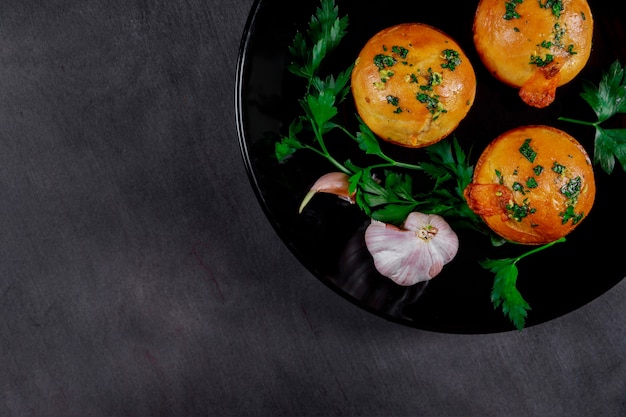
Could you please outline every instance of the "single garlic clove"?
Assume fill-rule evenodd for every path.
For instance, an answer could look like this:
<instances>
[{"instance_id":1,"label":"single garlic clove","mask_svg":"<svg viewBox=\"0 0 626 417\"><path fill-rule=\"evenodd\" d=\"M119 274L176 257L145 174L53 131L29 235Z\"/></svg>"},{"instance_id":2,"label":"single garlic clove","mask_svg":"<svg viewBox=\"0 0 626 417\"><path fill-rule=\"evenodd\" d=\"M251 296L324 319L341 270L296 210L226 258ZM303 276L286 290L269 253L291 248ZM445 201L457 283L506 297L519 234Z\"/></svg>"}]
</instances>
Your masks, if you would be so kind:
<instances>
[{"instance_id":1,"label":"single garlic clove","mask_svg":"<svg viewBox=\"0 0 626 417\"><path fill-rule=\"evenodd\" d=\"M366 230L365 237L366 245L373 258L376 269L382 274L400 285L407 286L432 279L442 271L444 265L451 261L457 253L459 244L458 237L448 224L441 216L414 212L409 214L402 227L398 227L373 220Z\"/></svg>"},{"instance_id":2,"label":"single garlic clove","mask_svg":"<svg viewBox=\"0 0 626 417\"><path fill-rule=\"evenodd\" d=\"M354 203L353 194L351 195L349 191L349 176L342 172L330 172L320 177L313 185L303 200L299 208L299 214L303 211L304 207L308 204L315 194L319 192L327 193L336 195L345 200L351 203Z\"/></svg>"}]
</instances>

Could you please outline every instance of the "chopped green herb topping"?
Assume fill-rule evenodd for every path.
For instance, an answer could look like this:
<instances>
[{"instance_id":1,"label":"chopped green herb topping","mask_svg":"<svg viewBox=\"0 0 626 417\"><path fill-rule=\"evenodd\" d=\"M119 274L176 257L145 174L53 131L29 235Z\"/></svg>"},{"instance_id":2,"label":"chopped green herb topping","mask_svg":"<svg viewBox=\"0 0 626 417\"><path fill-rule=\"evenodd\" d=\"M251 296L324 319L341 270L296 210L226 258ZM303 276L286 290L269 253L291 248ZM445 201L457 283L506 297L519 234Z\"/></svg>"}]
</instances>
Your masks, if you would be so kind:
<instances>
[{"instance_id":1,"label":"chopped green herb topping","mask_svg":"<svg viewBox=\"0 0 626 417\"><path fill-rule=\"evenodd\" d=\"M531 55L529 64L537 65L537 67L544 67L551 63L554 59L554 55L550 54L546 54L544 59L539 56L535 55Z\"/></svg>"},{"instance_id":2,"label":"chopped green herb topping","mask_svg":"<svg viewBox=\"0 0 626 417\"><path fill-rule=\"evenodd\" d=\"M562 174L565 172L566 168L565 166L560 164L555 161L551 170L558 174Z\"/></svg>"},{"instance_id":3,"label":"chopped green herb topping","mask_svg":"<svg viewBox=\"0 0 626 417\"><path fill-rule=\"evenodd\" d=\"M505 2L505 13L502 17L506 20L519 19L521 16L516 10L517 5L522 3L524 1L522 0L511 0Z\"/></svg>"},{"instance_id":4,"label":"chopped green herb topping","mask_svg":"<svg viewBox=\"0 0 626 417\"><path fill-rule=\"evenodd\" d=\"M573 198L577 197L581 190L582 180L580 176L569 180L566 184L561 187L560 192L564 195L569 198Z\"/></svg>"},{"instance_id":5,"label":"chopped green herb topping","mask_svg":"<svg viewBox=\"0 0 626 417\"><path fill-rule=\"evenodd\" d=\"M574 206L573 205L569 205L564 212L562 212L559 214L562 220L562 224L566 224L570 219L572 220L572 224L575 225L584 217L584 213L582 212L577 214L574 210Z\"/></svg>"},{"instance_id":6,"label":"chopped green herb topping","mask_svg":"<svg viewBox=\"0 0 626 417\"><path fill-rule=\"evenodd\" d=\"M538 176L539 175L543 172L544 168L542 167L544 166L538 165L533 168L533 172Z\"/></svg>"},{"instance_id":7,"label":"chopped green herb topping","mask_svg":"<svg viewBox=\"0 0 626 417\"><path fill-rule=\"evenodd\" d=\"M518 182L514 182L512 186L513 191L515 191L519 192L523 194L525 194L523 185L522 184Z\"/></svg>"},{"instance_id":8,"label":"chopped green herb topping","mask_svg":"<svg viewBox=\"0 0 626 417\"><path fill-rule=\"evenodd\" d=\"M509 218L513 219L520 222L530 214L535 213L536 209L529 207L528 200L524 200L523 205L518 205L516 202L511 205L507 205L506 208L509 213Z\"/></svg>"},{"instance_id":9,"label":"chopped green herb topping","mask_svg":"<svg viewBox=\"0 0 626 417\"><path fill-rule=\"evenodd\" d=\"M396 107L393 112L394 113L399 114L403 112L402 108L400 107L399 106L399 98L395 96L389 95L386 96L387 103L391 104L391 105Z\"/></svg>"},{"instance_id":10,"label":"chopped green herb topping","mask_svg":"<svg viewBox=\"0 0 626 417\"><path fill-rule=\"evenodd\" d=\"M552 33L553 35L554 42L556 46L563 47L563 45L562 40L566 32L565 27L562 27L559 22L556 22L553 27Z\"/></svg>"},{"instance_id":11,"label":"chopped green herb topping","mask_svg":"<svg viewBox=\"0 0 626 417\"><path fill-rule=\"evenodd\" d=\"M565 26L558 22L553 25L552 32L552 40L544 39L538 46L546 49L559 48L571 55L578 54L574 49L576 47L572 44L566 46L563 41L566 31ZM538 66L539 67L544 67L553 62L555 58L554 54L548 53L543 57L536 55L531 55L529 64ZM553 7L549 5L545 6L540 2L540 6L546 8ZM546 4L552 4L551 0L547 0ZM556 2L558 3L562 5L561 1Z\"/></svg>"},{"instance_id":12,"label":"chopped green herb topping","mask_svg":"<svg viewBox=\"0 0 626 417\"><path fill-rule=\"evenodd\" d=\"M427 83L419 86L420 91L416 95L416 99L420 102L426 104L426 108L433 116L433 120L435 120L443 113L448 112L444 108L442 103L439 100L439 95L433 93L433 87L441 84L443 80L443 76L441 73L435 72L430 68L428 70ZM418 82L418 77L413 74L411 76L410 82Z\"/></svg>"},{"instance_id":13,"label":"chopped green herb topping","mask_svg":"<svg viewBox=\"0 0 626 417\"><path fill-rule=\"evenodd\" d=\"M532 163L535 159L537 155L537 154L531 146L530 147L531 138L527 138L519 149L519 151L526 159Z\"/></svg>"},{"instance_id":14,"label":"chopped green herb topping","mask_svg":"<svg viewBox=\"0 0 626 417\"><path fill-rule=\"evenodd\" d=\"M529 177L526 182L526 187L531 188L531 189L534 188L538 187L538 184L535 178L533 177Z\"/></svg>"},{"instance_id":15,"label":"chopped green herb topping","mask_svg":"<svg viewBox=\"0 0 626 417\"><path fill-rule=\"evenodd\" d=\"M398 106L399 101L398 97L392 96L392 95L385 96L388 103L394 106Z\"/></svg>"},{"instance_id":16,"label":"chopped green herb topping","mask_svg":"<svg viewBox=\"0 0 626 417\"><path fill-rule=\"evenodd\" d=\"M445 113L448 111L443 108L443 104L439 100L439 95L430 95L423 93L417 93L416 97L419 102L426 104L427 109L433 116L433 120L435 120L439 117L441 113Z\"/></svg>"},{"instance_id":17,"label":"chopped green herb topping","mask_svg":"<svg viewBox=\"0 0 626 417\"><path fill-rule=\"evenodd\" d=\"M502 185L504 183L504 179L501 172L499 170L495 170L495 173L498 180L498 184Z\"/></svg>"},{"instance_id":18,"label":"chopped green herb topping","mask_svg":"<svg viewBox=\"0 0 626 417\"><path fill-rule=\"evenodd\" d=\"M395 65L396 61L394 57L387 55L381 54L377 54L373 59L375 65L381 70L387 67L391 67L391 66Z\"/></svg>"},{"instance_id":19,"label":"chopped green herb topping","mask_svg":"<svg viewBox=\"0 0 626 417\"><path fill-rule=\"evenodd\" d=\"M398 54L401 58L405 59L408 54L409 50L405 48L400 46L392 46L392 52Z\"/></svg>"},{"instance_id":20,"label":"chopped green herb topping","mask_svg":"<svg viewBox=\"0 0 626 417\"><path fill-rule=\"evenodd\" d=\"M433 72L431 68L429 68L428 71L427 84L420 87L423 90L432 91L432 87L441 84L443 80L443 76L441 73Z\"/></svg>"},{"instance_id":21,"label":"chopped green herb topping","mask_svg":"<svg viewBox=\"0 0 626 417\"><path fill-rule=\"evenodd\" d=\"M456 67L460 65L461 63L459 52L451 49L447 49L443 51L442 56L446 61L443 65L442 63L440 67L449 69L450 71L454 71Z\"/></svg>"},{"instance_id":22,"label":"chopped green herb topping","mask_svg":"<svg viewBox=\"0 0 626 417\"><path fill-rule=\"evenodd\" d=\"M394 74L394 72L390 70L386 69L381 69L379 72L381 82L384 83L386 83Z\"/></svg>"},{"instance_id":23,"label":"chopped green herb topping","mask_svg":"<svg viewBox=\"0 0 626 417\"><path fill-rule=\"evenodd\" d=\"M565 9L564 8L562 0L547 0L543 2L539 0L539 6L542 8L547 9L551 9L553 15L557 17L557 18L560 17L561 12Z\"/></svg>"}]
</instances>

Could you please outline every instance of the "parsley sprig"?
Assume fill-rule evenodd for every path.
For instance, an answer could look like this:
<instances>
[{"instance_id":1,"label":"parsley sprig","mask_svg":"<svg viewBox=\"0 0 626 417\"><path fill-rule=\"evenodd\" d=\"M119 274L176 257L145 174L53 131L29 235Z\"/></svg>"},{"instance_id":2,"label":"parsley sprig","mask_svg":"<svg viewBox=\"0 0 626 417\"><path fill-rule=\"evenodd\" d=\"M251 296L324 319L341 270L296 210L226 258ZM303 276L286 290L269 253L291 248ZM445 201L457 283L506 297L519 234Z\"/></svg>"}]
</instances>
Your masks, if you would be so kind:
<instances>
[{"instance_id":1,"label":"parsley sprig","mask_svg":"<svg viewBox=\"0 0 626 417\"><path fill-rule=\"evenodd\" d=\"M463 226L484 232L483 224L479 217L467 207L463 195L463 190L471 180L473 169L455 137L450 140L443 140L426 149L431 162L422 162L416 165L407 164L393 160L380 151L380 147L372 132L363 123L358 136L361 147L366 153L380 156L386 162L361 168L349 161L345 162L353 174L350 178L350 192L356 192L356 202L365 214L379 221L399 225L404 221L410 212L418 210L425 213L438 214L449 219L458 226ZM406 170L412 170L424 174L426 180L430 179L432 184L430 189L420 192L414 191L413 182L414 175L410 175ZM382 170L382 179L375 174ZM401 172L390 168L399 168Z\"/></svg>"},{"instance_id":2,"label":"parsley sprig","mask_svg":"<svg viewBox=\"0 0 626 417\"><path fill-rule=\"evenodd\" d=\"M321 0L320 7L317 8L315 14L311 16L306 35L299 31L295 35L292 46L288 47L292 56L301 62L293 62L287 67L291 72L306 79L313 80L324 58L337 47L345 35L348 24L348 16L339 17L338 13L338 9L333 0ZM308 41L312 41L310 46Z\"/></svg>"},{"instance_id":3,"label":"parsley sprig","mask_svg":"<svg viewBox=\"0 0 626 417\"><path fill-rule=\"evenodd\" d=\"M274 146L277 159L282 162L299 149L309 149L329 160L336 167L343 172L350 173L347 169L329 153L323 136L339 126L332 120L338 113L337 104L344 100L349 91L349 82L351 67L336 76L330 75L324 79L316 75L309 79L310 83L304 98L300 100L300 105L304 111L303 115L291 122L287 135ZM300 140L298 136L305 127L313 132L316 140L315 144L310 144Z\"/></svg>"},{"instance_id":4,"label":"parsley sprig","mask_svg":"<svg viewBox=\"0 0 626 417\"><path fill-rule=\"evenodd\" d=\"M491 298L494 308L502 307L501 308L505 316L507 316L518 330L523 330L528 312L531 308L517 288L516 285L519 271L516 264L522 259L530 255L546 249L557 243L566 242L564 237L547 244L539 246L520 255L514 258L488 259L479 262L482 267L489 270L495 274L495 277L491 293Z\"/></svg>"},{"instance_id":5,"label":"parsley sprig","mask_svg":"<svg viewBox=\"0 0 626 417\"><path fill-rule=\"evenodd\" d=\"M559 120L595 127L594 150L594 164L600 165L606 173L611 174L614 169L616 158L626 172L626 129L621 128L607 129L600 125L619 113L626 113L626 82L625 69L617 59L607 71L603 72L598 86L588 81L583 84L583 90L580 95L591 107L597 116L597 120L592 122L562 117Z\"/></svg>"},{"instance_id":6,"label":"parsley sprig","mask_svg":"<svg viewBox=\"0 0 626 417\"><path fill-rule=\"evenodd\" d=\"M351 71L351 67L340 73L336 77L332 75L322 78L319 74L320 67L325 57L338 46L345 35L348 24L348 16L339 17L338 9L333 0L321 0L320 6L311 17L306 34L299 31L295 34L292 45L289 50L294 60L288 66L288 70L292 73L307 80L306 95L299 103L305 114L292 122L289 127L288 135L275 145L275 153L278 161L284 161L299 149L309 149L323 156L344 173L350 172L330 155L324 141L324 135L338 126L331 121L338 113L337 106L348 94L350 90L349 82ZM297 136L304 129L305 125L313 132L316 139L316 146L300 141Z\"/></svg>"}]
</instances>

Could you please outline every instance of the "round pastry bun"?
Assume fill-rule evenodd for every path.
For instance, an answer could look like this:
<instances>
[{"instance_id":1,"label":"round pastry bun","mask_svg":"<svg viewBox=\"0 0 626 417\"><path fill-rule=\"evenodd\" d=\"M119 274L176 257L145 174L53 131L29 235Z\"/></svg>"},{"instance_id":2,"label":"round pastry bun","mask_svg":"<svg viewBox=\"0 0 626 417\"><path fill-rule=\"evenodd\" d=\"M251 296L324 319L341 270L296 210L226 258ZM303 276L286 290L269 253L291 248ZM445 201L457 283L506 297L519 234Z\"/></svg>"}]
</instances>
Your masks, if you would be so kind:
<instances>
[{"instance_id":1,"label":"round pastry bun","mask_svg":"<svg viewBox=\"0 0 626 417\"><path fill-rule=\"evenodd\" d=\"M415 148L428 146L439 141L451 133L470 110L476 94L476 77L471 63L458 44L446 34L428 25L417 23L404 23L387 28L377 33L367 42L358 55L351 76L351 87L357 111L366 125L382 139L402 146Z\"/></svg>"},{"instance_id":2,"label":"round pastry bun","mask_svg":"<svg viewBox=\"0 0 626 417\"><path fill-rule=\"evenodd\" d=\"M504 133L491 142L482 153L475 167L472 182L464 191L468 206L483 219L494 232L507 240L524 244L544 244L549 243L567 235L589 214L594 202L596 189L592 164L586 151L572 136L556 128L539 125L530 125L516 128Z\"/></svg>"},{"instance_id":3,"label":"round pastry bun","mask_svg":"<svg viewBox=\"0 0 626 417\"><path fill-rule=\"evenodd\" d=\"M473 32L474 42L477 52L485 66L495 77L505 84L519 89L520 96L525 103L536 108L544 108L555 100L556 88L570 82L585 66L592 50L593 20L590 8L586 0L565 0L554 2L556 6L543 6L551 2L532 0L522 1L480 0L474 17ZM562 4L562 11L557 7Z\"/></svg>"}]
</instances>

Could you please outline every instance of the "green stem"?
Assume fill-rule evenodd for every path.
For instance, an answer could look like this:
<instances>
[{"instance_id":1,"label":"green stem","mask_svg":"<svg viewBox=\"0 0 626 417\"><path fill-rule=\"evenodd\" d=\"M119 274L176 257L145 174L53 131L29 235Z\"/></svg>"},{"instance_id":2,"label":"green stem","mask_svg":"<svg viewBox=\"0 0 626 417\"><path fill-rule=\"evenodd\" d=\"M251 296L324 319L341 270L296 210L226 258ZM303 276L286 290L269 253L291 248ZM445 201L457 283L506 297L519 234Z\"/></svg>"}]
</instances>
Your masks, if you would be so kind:
<instances>
[{"instance_id":1,"label":"green stem","mask_svg":"<svg viewBox=\"0 0 626 417\"><path fill-rule=\"evenodd\" d=\"M340 163L329 154L321 151L320 150L309 145L305 145L305 148L312 151L321 156L325 158L335 166L341 171L349 175L353 175L353 172L348 169Z\"/></svg>"},{"instance_id":2,"label":"green stem","mask_svg":"<svg viewBox=\"0 0 626 417\"><path fill-rule=\"evenodd\" d=\"M311 147L308 149L312 149L319 154L323 156L328 160L340 170L349 175L353 173L349 170L333 157L331 156L326 147L323 139L323 135L320 132L316 123L311 123L314 133L321 148L321 152Z\"/></svg>"},{"instance_id":3,"label":"green stem","mask_svg":"<svg viewBox=\"0 0 626 417\"><path fill-rule=\"evenodd\" d=\"M386 163L376 164L369 167L371 169L375 169L392 167L396 167L414 170L423 170L422 166L406 163L398 162L390 158L388 158L383 155L379 155L379 156L389 162Z\"/></svg>"},{"instance_id":4,"label":"green stem","mask_svg":"<svg viewBox=\"0 0 626 417\"><path fill-rule=\"evenodd\" d=\"M543 250L548 248L552 246L557 243L565 242L566 238L565 237L561 237L561 238L552 242L543 245L533 249L517 257L513 262L514 264L518 262L520 260L525 257Z\"/></svg>"},{"instance_id":5,"label":"green stem","mask_svg":"<svg viewBox=\"0 0 626 417\"><path fill-rule=\"evenodd\" d=\"M422 166L421 165L417 165L399 162L396 161L394 164L397 167L399 167L414 170L423 170Z\"/></svg>"},{"instance_id":6,"label":"green stem","mask_svg":"<svg viewBox=\"0 0 626 417\"><path fill-rule=\"evenodd\" d=\"M386 155L381 151L376 153L379 157L387 162L387 164L379 164L372 167L378 168L391 167L389 166L397 167L414 170L423 170L423 168L419 165L410 164L397 161L391 158ZM338 124L337 127L353 140L356 142L358 138L344 126Z\"/></svg>"},{"instance_id":7,"label":"green stem","mask_svg":"<svg viewBox=\"0 0 626 417\"><path fill-rule=\"evenodd\" d=\"M558 120L573 123L590 126L592 126L596 127L598 124L598 122L593 122L583 121L575 119L568 118L564 117L559 117Z\"/></svg>"}]
</instances>

